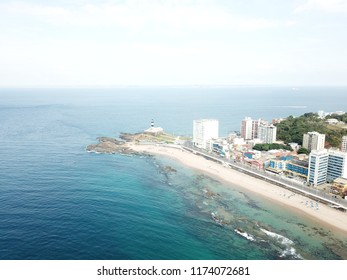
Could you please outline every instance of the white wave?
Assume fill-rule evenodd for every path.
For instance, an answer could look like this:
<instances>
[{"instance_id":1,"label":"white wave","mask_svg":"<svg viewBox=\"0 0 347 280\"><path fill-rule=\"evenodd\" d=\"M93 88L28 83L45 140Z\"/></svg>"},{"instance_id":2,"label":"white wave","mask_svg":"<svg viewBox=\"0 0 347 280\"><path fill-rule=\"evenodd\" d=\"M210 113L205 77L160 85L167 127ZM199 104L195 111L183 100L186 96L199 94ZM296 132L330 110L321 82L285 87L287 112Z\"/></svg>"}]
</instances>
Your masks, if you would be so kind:
<instances>
[{"instance_id":1,"label":"white wave","mask_svg":"<svg viewBox=\"0 0 347 280\"><path fill-rule=\"evenodd\" d=\"M251 241L256 241L256 240L252 235L247 233L248 232L243 232L243 231L239 229L235 229L234 231L238 234L242 236Z\"/></svg>"},{"instance_id":2,"label":"white wave","mask_svg":"<svg viewBox=\"0 0 347 280\"><path fill-rule=\"evenodd\" d=\"M293 241L286 237L276 233L260 228L260 230L277 241L286 246L286 249L283 250L280 256L282 258L288 256L293 256L298 259L303 259L301 255L297 253L295 248L291 246L294 244L294 241Z\"/></svg>"},{"instance_id":3,"label":"white wave","mask_svg":"<svg viewBox=\"0 0 347 280\"><path fill-rule=\"evenodd\" d=\"M291 247L290 247L286 249L285 249L280 256L282 258L286 256L293 256L298 259L303 259L301 255L297 253L295 248Z\"/></svg>"},{"instance_id":4,"label":"white wave","mask_svg":"<svg viewBox=\"0 0 347 280\"><path fill-rule=\"evenodd\" d=\"M219 217L213 212L211 212L212 219L219 225L223 225L223 219L222 221L221 217Z\"/></svg>"},{"instance_id":5,"label":"white wave","mask_svg":"<svg viewBox=\"0 0 347 280\"><path fill-rule=\"evenodd\" d=\"M286 245L290 245L294 244L294 242L288 238L285 237L279 234L260 228L260 230L264 232L267 235L275 239L281 243L281 244Z\"/></svg>"}]
</instances>

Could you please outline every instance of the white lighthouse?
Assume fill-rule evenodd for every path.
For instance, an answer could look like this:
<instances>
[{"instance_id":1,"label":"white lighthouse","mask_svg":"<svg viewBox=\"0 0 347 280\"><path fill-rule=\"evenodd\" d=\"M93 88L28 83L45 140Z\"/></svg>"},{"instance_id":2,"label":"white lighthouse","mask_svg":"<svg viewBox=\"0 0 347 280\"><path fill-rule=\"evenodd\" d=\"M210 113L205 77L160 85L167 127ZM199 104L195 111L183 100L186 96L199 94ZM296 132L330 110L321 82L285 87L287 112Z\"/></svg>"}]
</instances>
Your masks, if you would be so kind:
<instances>
[{"instance_id":1,"label":"white lighthouse","mask_svg":"<svg viewBox=\"0 0 347 280\"><path fill-rule=\"evenodd\" d=\"M151 124L150 128L146 129L144 132L144 133L151 134L157 136L155 135L163 134L164 130L163 132L163 128L159 127L155 127L154 125L154 121L152 118L151 123Z\"/></svg>"}]
</instances>

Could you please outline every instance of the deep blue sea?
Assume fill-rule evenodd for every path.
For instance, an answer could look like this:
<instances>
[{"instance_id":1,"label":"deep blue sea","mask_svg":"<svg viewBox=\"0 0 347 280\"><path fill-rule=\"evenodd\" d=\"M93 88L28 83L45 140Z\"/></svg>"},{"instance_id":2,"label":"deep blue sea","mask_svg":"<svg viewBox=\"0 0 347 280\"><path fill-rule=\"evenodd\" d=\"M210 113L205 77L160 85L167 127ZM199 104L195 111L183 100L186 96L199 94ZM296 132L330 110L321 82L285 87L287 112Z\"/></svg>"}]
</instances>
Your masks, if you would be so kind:
<instances>
[{"instance_id":1,"label":"deep blue sea","mask_svg":"<svg viewBox=\"0 0 347 280\"><path fill-rule=\"evenodd\" d=\"M120 132L138 132L148 128L152 119L167 132L182 135L192 135L192 121L199 118L215 118L219 120L221 136L240 129L240 122L246 116L269 120L290 115L298 116L306 112L347 110L347 88L318 88L305 87L298 90L284 87L236 87L232 88L128 88L106 89L0 89L0 259L128 259L347 259L347 236L341 234L261 198L256 197L236 187L226 188L223 184L167 158L93 154L85 151L87 144L96 143L96 137L103 136L117 137ZM234 232L234 228L241 228L253 236L255 241L248 240ZM228 225L218 225L211 216L212 212L228 221ZM174 167L178 172L168 174L163 171L166 165Z\"/></svg>"}]
</instances>

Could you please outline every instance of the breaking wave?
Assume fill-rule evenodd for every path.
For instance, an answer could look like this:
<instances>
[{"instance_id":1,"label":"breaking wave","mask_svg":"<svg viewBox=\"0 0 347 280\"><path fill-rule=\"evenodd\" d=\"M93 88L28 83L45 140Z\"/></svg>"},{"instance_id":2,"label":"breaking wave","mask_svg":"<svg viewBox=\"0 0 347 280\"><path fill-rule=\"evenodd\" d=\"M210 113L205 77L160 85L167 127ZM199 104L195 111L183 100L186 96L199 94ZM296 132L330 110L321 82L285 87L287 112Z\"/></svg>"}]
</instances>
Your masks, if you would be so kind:
<instances>
[{"instance_id":1,"label":"breaking wave","mask_svg":"<svg viewBox=\"0 0 347 280\"><path fill-rule=\"evenodd\" d=\"M291 256L298 259L303 259L302 257L296 250L293 246L295 242L286 237L281 235L274 232L269 231L262 228L259 229L266 234L268 236L274 239L278 242L286 247L281 253L280 256L281 258Z\"/></svg>"}]
</instances>

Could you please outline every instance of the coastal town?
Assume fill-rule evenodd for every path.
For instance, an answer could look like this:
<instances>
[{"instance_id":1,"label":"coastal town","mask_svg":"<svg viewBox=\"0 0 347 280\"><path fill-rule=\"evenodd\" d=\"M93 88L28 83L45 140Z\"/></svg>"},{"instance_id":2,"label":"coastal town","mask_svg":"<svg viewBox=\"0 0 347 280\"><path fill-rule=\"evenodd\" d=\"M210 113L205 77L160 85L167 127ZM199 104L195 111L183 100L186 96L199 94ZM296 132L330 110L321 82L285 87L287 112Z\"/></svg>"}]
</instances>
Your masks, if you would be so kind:
<instances>
[{"instance_id":1,"label":"coastal town","mask_svg":"<svg viewBox=\"0 0 347 280\"><path fill-rule=\"evenodd\" d=\"M135 145L123 145L127 143L134 143L146 146L152 144L174 147L189 150L194 153L213 159L222 164L242 168L256 174L302 188L309 191L314 191L321 196L339 203L347 197L347 135L342 135L339 147L327 147L326 135L315 131L308 131L302 134L302 143L291 142L286 143L282 140L277 139L277 126L286 119L273 119L271 123L261 119L254 120L246 116L241 122L239 132L233 132L225 137L219 137L219 121L215 119L205 119L193 120L192 137L175 136L166 133L162 127L155 126L153 119L150 126L141 133L132 134L122 133L119 140L113 138L101 137L98 144L88 146L86 150L104 153L112 153L135 154L141 152L135 152ZM347 128L346 123L329 117L345 115L345 112L326 113L319 111L315 116L330 126L338 126L343 129Z\"/></svg>"},{"instance_id":2,"label":"coastal town","mask_svg":"<svg viewBox=\"0 0 347 280\"><path fill-rule=\"evenodd\" d=\"M98 137L99 143L88 145L86 151L104 154L120 154L134 156L161 156L168 157L190 168L226 184L231 187L236 186L246 189L254 195L260 196L300 212L318 221L343 232L347 232L346 216L347 212L347 156L346 145L347 135L343 135L334 142L337 130L339 135L346 133L346 123L341 121L331 124L331 115L336 116L335 112L325 116L314 113L308 113L304 115L304 123L308 122L305 118L311 118L321 126L328 126L327 135L314 131L307 131L302 134L301 143L291 142L287 143L278 139L280 125L285 124L286 119L274 120L270 123L262 119L254 120L248 117L242 120L240 126L240 132L234 132L225 137L219 137L219 121L215 119L199 119L193 121L192 131L193 137L187 136L179 136L166 133L162 127L156 126L153 120L148 128L138 133L121 133L118 138ZM218 224L224 221L213 212L212 219ZM290 121L298 120L302 117L291 117L286 118ZM164 170L175 171L170 166L166 166ZM330 143L340 143L338 147L333 147ZM347 116L345 112L336 112L342 116ZM296 129L294 125L290 129L292 133Z\"/></svg>"},{"instance_id":3,"label":"coastal town","mask_svg":"<svg viewBox=\"0 0 347 280\"><path fill-rule=\"evenodd\" d=\"M198 211L210 222L225 229L229 229L248 242L256 242L274 234L279 238L285 238L287 233L269 228L255 217L250 224L246 224L239 219L232 216L226 208L234 207L234 203L222 205L218 202L221 198L235 192L248 198L241 205L253 208L257 200L293 217L294 221L305 219L304 227L315 229L322 233L323 228L327 228L329 232L344 236L347 232L347 153L346 149L347 131L347 113L343 112L326 113L321 110L317 113L305 113L300 116L290 116L269 121L247 117L240 119L239 131L233 131L224 135L219 131L226 131L225 125L217 119L206 118L191 120L191 133L183 136L169 133L159 120L143 123L144 130L135 133L121 132L115 137L99 137L97 144L91 144L86 147L87 152L99 154L116 154L117 159L123 161L130 157L137 161L147 161L158 173L154 172L152 176L163 175L164 188L175 189L180 187L174 181L185 178L185 167L194 180L190 187L199 193L201 203L196 204ZM305 258L305 254L298 253L296 248L290 247L291 254L298 259ZM346 259L346 254L342 247L333 245L336 253ZM215 182L212 186L205 179ZM269 216L278 214L270 211ZM282 253L278 256L282 258L286 253Z\"/></svg>"},{"instance_id":4,"label":"coastal town","mask_svg":"<svg viewBox=\"0 0 347 280\"><path fill-rule=\"evenodd\" d=\"M148 128L138 133L120 133L119 138L99 137L99 143L88 145L86 151L104 154L121 154L131 156L161 156L168 157L184 165L221 182L228 188L240 187L247 191L253 196L259 196L306 216L339 232L347 233L346 213L347 207L346 193L347 167L346 136L342 138L340 148L332 148L326 149L325 135L312 131L303 134L302 144L291 142L287 144L277 139L277 129L278 123L285 122L285 119L275 120L271 123L261 120L253 120L247 117L241 121L239 133L235 132L230 134L226 137L219 137L219 121L214 119L199 119L193 121L192 131L193 137L187 136L179 136L166 133L162 127L156 126L153 120ZM211 218L216 224L224 226L228 222L221 213L212 211ZM177 170L169 166L163 166L163 172L169 176L173 173L177 176ZM243 229L235 228L236 233L248 239ZM345 124L341 122L338 124L344 128ZM260 146L263 150L256 150Z\"/></svg>"},{"instance_id":5,"label":"coastal town","mask_svg":"<svg viewBox=\"0 0 347 280\"><path fill-rule=\"evenodd\" d=\"M275 126L285 119L275 119L270 123L261 119L254 120L248 117L241 121L240 132L231 133L226 137L219 137L218 133L219 121L214 119L208 119L194 120L193 125L193 137L192 142L193 146L200 149L235 162L241 163L251 168L281 177L290 179L295 182L318 189L323 192L331 194L335 198L347 198L347 135L342 136L340 147L326 147L326 135L313 131L308 131L302 135L302 144L293 142L287 143L277 139L277 126ZM346 128L346 124L335 119L328 118L324 121L329 125L339 125ZM319 111L317 116L322 119L330 115L344 115L344 112L336 112L324 115L324 111Z\"/></svg>"}]
</instances>

